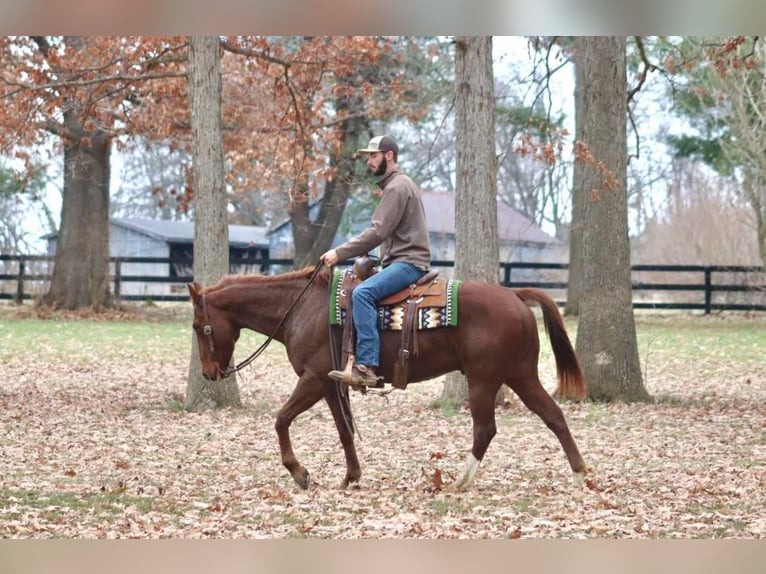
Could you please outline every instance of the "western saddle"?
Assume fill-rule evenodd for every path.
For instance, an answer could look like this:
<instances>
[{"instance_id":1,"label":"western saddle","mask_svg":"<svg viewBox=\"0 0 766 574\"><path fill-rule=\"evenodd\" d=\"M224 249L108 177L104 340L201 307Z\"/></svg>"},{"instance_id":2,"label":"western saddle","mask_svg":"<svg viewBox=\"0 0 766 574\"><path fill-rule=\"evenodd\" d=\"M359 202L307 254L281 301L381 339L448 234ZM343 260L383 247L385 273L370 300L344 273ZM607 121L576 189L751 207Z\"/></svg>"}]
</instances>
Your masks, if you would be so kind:
<instances>
[{"instance_id":1,"label":"western saddle","mask_svg":"<svg viewBox=\"0 0 766 574\"><path fill-rule=\"evenodd\" d=\"M418 309L422 307L444 307L447 302L446 281L437 277L439 271L434 269L428 272L415 283L379 301L377 306L401 306L405 309L401 327L402 332L401 341L391 383L394 388L405 389L408 383L408 361L411 354L418 355L417 337L417 321ZM353 289L360 283L377 272L371 260L364 256L356 259L352 271L344 276L339 299L341 308L346 310L343 326L342 347L342 355L346 360L344 371L349 377L354 361L354 329L351 309ZM382 381L378 386L383 386Z\"/></svg>"}]
</instances>

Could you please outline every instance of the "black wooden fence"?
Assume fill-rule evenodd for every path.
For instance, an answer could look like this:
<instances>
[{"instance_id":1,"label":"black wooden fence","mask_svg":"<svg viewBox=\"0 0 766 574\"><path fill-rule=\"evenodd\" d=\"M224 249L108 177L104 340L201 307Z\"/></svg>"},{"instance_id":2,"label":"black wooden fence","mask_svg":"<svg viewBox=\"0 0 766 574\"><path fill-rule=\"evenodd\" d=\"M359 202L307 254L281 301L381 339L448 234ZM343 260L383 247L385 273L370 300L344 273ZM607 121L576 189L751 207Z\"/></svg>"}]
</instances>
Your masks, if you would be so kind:
<instances>
[{"instance_id":1,"label":"black wooden fence","mask_svg":"<svg viewBox=\"0 0 766 574\"><path fill-rule=\"evenodd\" d=\"M708 314L714 311L732 310L747 311L766 311L766 271L763 267L742 266L657 265L633 265L632 270L633 308L701 310ZM110 258L112 288L115 296L120 300L147 301L184 301L188 299L184 284L193 281L192 276L176 274L173 270L191 270L191 260L144 257ZM0 255L0 299L10 299L18 302L39 297L47 289L53 257L40 255ZM501 263L503 285L511 287L538 287L550 292L561 306L566 295L568 263L532 263ZM293 263L288 259L265 259L231 266L231 273L253 272L270 273L287 271ZM140 275L124 273L123 268L127 264L165 264L169 270L165 275ZM138 284L166 284L174 293L125 293L125 285ZM453 261L434 260L432 266L451 269Z\"/></svg>"}]
</instances>

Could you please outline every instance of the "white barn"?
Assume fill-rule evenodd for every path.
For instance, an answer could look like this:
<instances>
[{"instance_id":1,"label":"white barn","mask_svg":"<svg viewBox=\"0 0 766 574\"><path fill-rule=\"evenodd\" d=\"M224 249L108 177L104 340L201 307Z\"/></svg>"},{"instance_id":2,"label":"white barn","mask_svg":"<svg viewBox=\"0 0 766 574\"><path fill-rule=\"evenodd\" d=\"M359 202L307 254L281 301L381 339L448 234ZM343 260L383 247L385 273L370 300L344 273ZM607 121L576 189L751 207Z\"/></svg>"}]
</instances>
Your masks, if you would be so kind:
<instances>
[{"instance_id":1,"label":"white barn","mask_svg":"<svg viewBox=\"0 0 766 574\"><path fill-rule=\"evenodd\" d=\"M191 259L193 255L194 222L184 221L124 218L110 220L110 258L136 257L149 258ZM229 225L229 246L231 273L261 271L261 264L270 257L266 227L239 225ZM193 275L191 265L175 263L120 262L120 276L184 277ZM123 281L120 286L120 295L162 295L179 293L186 289L182 281L176 284L146 281ZM48 243L47 250L49 255L55 255L57 233L45 237ZM111 273L115 272L113 263Z\"/></svg>"}]
</instances>

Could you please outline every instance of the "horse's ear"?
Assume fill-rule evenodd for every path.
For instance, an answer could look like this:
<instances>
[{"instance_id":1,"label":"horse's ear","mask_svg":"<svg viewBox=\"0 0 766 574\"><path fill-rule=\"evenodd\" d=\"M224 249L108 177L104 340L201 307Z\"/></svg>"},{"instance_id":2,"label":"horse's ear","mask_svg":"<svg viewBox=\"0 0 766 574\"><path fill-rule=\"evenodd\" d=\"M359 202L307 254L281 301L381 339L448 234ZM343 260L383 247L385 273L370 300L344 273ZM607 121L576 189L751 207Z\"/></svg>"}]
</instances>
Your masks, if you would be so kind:
<instances>
[{"instance_id":1,"label":"horse's ear","mask_svg":"<svg viewBox=\"0 0 766 574\"><path fill-rule=\"evenodd\" d=\"M202 288L200 284L196 281L191 283L187 283L188 288L192 302L196 304L200 296L200 292Z\"/></svg>"}]
</instances>

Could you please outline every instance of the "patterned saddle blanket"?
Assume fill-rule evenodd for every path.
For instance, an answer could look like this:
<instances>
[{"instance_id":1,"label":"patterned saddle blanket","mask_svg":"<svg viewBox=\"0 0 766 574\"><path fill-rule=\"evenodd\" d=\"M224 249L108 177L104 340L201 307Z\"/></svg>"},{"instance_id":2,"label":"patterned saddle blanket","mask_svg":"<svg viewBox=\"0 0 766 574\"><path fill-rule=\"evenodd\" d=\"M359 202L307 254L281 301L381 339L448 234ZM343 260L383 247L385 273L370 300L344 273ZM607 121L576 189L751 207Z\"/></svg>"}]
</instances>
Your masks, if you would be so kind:
<instances>
[{"instance_id":1,"label":"patterned saddle blanket","mask_svg":"<svg viewBox=\"0 0 766 574\"><path fill-rule=\"evenodd\" d=\"M378 306L378 329L383 330L402 330L404 326L405 311L409 302L417 300L417 315L415 319L415 329L420 330L451 326L456 326L458 319L458 292L461 280L436 278L426 284L406 288L383 299ZM329 317L332 325L343 325L345 320L348 307L348 294L352 287L360 282L351 268L344 270L336 270L333 277L330 293Z\"/></svg>"}]
</instances>

